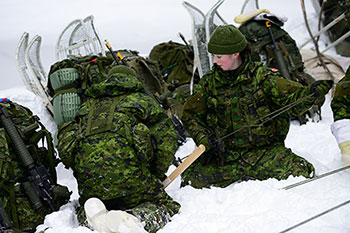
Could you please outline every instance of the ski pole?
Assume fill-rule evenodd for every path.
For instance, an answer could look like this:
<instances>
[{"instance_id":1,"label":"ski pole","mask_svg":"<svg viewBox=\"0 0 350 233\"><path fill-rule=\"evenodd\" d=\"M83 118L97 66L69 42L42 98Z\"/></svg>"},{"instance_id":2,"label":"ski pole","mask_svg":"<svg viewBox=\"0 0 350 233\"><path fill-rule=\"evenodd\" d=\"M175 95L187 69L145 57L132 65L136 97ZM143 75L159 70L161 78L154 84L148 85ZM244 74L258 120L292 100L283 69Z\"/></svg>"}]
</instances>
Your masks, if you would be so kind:
<instances>
[{"instance_id":1,"label":"ski pole","mask_svg":"<svg viewBox=\"0 0 350 233\"><path fill-rule=\"evenodd\" d=\"M189 49L191 53L195 53L194 52L193 50L187 42L185 38L182 33L179 32L178 34L185 44L188 49Z\"/></svg>"},{"instance_id":2,"label":"ski pole","mask_svg":"<svg viewBox=\"0 0 350 233\"><path fill-rule=\"evenodd\" d=\"M175 178L179 176L181 174L198 158L205 150L205 146L202 144L201 144L174 170L162 183L163 185L163 189L164 189L175 180Z\"/></svg>"},{"instance_id":3,"label":"ski pole","mask_svg":"<svg viewBox=\"0 0 350 233\"><path fill-rule=\"evenodd\" d=\"M313 38L315 38L320 35L327 30L339 22L346 18L345 14L343 13L327 25L324 27L313 36ZM301 49L307 44L312 41L312 38L309 39L302 44L299 48L300 49Z\"/></svg>"},{"instance_id":4,"label":"ski pole","mask_svg":"<svg viewBox=\"0 0 350 233\"><path fill-rule=\"evenodd\" d=\"M111 54L114 59L114 61L118 64L116 65L120 65L118 58L113 51L111 46L107 40L105 40L105 44L108 49L109 50Z\"/></svg>"},{"instance_id":5,"label":"ski pole","mask_svg":"<svg viewBox=\"0 0 350 233\"><path fill-rule=\"evenodd\" d=\"M325 211L314 216L299 223L280 232L278 233L284 233L294 229L302 225L326 214L337 209L350 203L350 200L348 200L344 202Z\"/></svg>"},{"instance_id":6,"label":"ski pole","mask_svg":"<svg viewBox=\"0 0 350 233\"><path fill-rule=\"evenodd\" d=\"M296 184L289 185L282 188L282 189L287 190L291 189L298 186L311 182L319 179L325 177L339 172L350 168L350 165L334 170L328 172L310 179L295 183Z\"/></svg>"}]
</instances>

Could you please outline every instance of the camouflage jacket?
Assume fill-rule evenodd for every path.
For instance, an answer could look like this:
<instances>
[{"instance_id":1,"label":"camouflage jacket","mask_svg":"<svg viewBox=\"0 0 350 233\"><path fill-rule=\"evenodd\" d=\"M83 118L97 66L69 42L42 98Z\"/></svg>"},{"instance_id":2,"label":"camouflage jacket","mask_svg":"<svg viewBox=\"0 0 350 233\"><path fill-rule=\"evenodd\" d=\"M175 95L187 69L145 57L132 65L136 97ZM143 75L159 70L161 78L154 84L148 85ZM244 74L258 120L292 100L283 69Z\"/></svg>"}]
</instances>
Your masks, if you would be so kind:
<instances>
[{"instance_id":1,"label":"camouflage jacket","mask_svg":"<svg viewBox=\"0 0 350 233\"><path fill-rule=\"evenodd\" d=\"M115 138L125 139L127 143L122 145L115 151L102 154L116 155L120 152L131 150L135 150L137 154L138 158L132 158L142 163L156 175L163 178L164 174L172 162L178 145L176 133L170 120L160 106L149 96L144 93L142 83L134 76L118 73L112 75L106 80L87 89L84 94L87 96L87 101L82 104L76 116L75 122L71 122L62 126L59 130L58 141L59 139L58 149L62 160L67 167L74 167L76 163L81 163L81 158L77 158L80 149L84 146L83 144L87 142L95 144L106 142ZM121 161L121 163L128 163L128 161Z\"/></svg>"},{"instance_id":2,"label":"camouflage jacket","mask_svg":"<svg viewBox=\"0 0 350 233\"><path fill-rule=\"evenodd\" d=\"M188 131L194 139L196 143L203 143L209 149L208 138L214 138L217 140L224 138L223 142L226 150L228 148L248 148L267 145L276 142L283 142L288 132L289 126L289 119L294 116L298 116L309 109L315 100L315 97L307 97L310 92L310 87L304 87L300 84L280 77L278 72L265 66L260 63L251 62L249 55L239 68L233 71L225 72L221 69L214 66L213 69L204 75L196 89L194 95L185 103L183 120ZM275 112L291 104L293 105L281 112Z\"/></svg>"}]
</instances>

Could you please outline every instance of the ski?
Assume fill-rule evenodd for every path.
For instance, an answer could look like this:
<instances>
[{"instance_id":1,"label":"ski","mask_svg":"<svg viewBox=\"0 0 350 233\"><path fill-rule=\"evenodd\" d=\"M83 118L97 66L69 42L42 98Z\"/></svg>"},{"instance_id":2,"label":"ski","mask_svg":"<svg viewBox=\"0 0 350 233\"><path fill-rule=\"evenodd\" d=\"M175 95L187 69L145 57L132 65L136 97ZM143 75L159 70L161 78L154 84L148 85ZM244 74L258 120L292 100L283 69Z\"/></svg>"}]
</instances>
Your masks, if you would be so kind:
<instances>
[{"instance_id":1,"label":"ski","mask_svg":"<svg viewBox=\"0 0 350 233\"><path fill-rule=\"evenodd\" d=\"M335 41L329 45L323 50L322 49L321 53L324 53L331 48L335 47L337 45L343 41L350 36L350 31L348 31Z\"/></svg>"},{"instance_id":2,"label":"ski","mask_svg":"<svg viewBox=\"0 0 350 233\"><path fill-rule=\"evenodd\" d=\"M287 190L297 187L304 184L309 183L314 181L331 175L345 170L350 168L350 165L349 165L341 168L330 171L320 175L314 177L310 179L305 180L300 182L298 182L294 184L283 187L282 189Z\"/></svg>"},{"instance_id":3,"label":"ski","mask_svg":"<svg viewBox=\"0 0 350 233\"><path fill-rule=\"evenodd\" d=\"M177 177L181 174L205 151L205 146L201 144L179 165L162 183L163 185L163 189L164 189L174 181L176 177Z\"/></svg>"},{"instance_id":4,"label":"ski","mask_svg":"<svg viewBox=\"0 0 350 233\"><path fill-rule=\"evenodd\" d=\"M28 69L30 78L35 87L34 87L36 91L33 93L40 96L43 100L44 104L51 114L53 114L53 107L51 101L51 97L48 93L47 86L47 80L48 82L47 76L42 66L40 56L41 36L36 35L31 41L28 45L26 49L24 58L26 66Z\"/></svg>"},{"instance_id":5,"label":"ski","mask_svg":"<svg viewBox=\"0 0 350 233\"><path fill-rule=\"evenodd\" d=\"M16 49L16 61L17 67L23 82L28 90L29 90L38 95L37 90L36 90L33 82L32 82L28 72L28 69L25 62L25 52L28 46L29 34L30 33L24 32L22 36L21 37Z\"/></svg>"},{"instance_id":6,"label":"ski","mask_svg":"<svg viewBox=\"0 0 350 233\"><path fill-rule=\"evenodd\" d=\"M51 113L53 113L53 108L50 99L51 99L45 90L46 85L47 81L46 75L42 67L40 60L40 53L41 37L37 35L28 43L29 39L29 34L26 32L24 32L20 39L16 49L16 61L17 67L23 82L28 90L32 92L43 100L44 104Z\"/></svg>"},{"instance_id":7,"label":"ski","mask_svg":"<svg viewBox=\"0 0 350 233\"><path fill-rule=\"evenodd\" d=\"M245 0L245 1L242 6L240 14L242 14L246 11L246 7L248 11L252 9L258 9L260 8L258 2L258 0Z\"/></svg>"},{"instance_id":8,"label":"ski","mask_svg":"<svg viewBox=\"0 0 350 233\"><path fill-rule=\"evenodd\" d=\"M187 9L190 14L192 21L192 39L194 54L194 65L198 68L199 76L202 77L208 70L209 72L209 59L207 55L207 49L205 33L205 25L204 27L205 20L205 16L202 11L199 10L199 9L187 2L183 2L183 6Z\"/></svg>"},{"instance_id":9,"label":"ski","mask_svg":"<svg viewBox=\"0 0 350 233\"><path fill-rule=\"evenodd\" d=\"M223 25L227 24L223 18L221 17L217 11L218 8L223 4L224 0L220 0L215 4L214 4L212 8L209 10L205 16L205 23L206 41L206 45L207 45L210 39L210 37L213 32L218 25ZM209 61L209 70L213 65L213 63L211 54L209 54L207 50Z\"/></svg>"},{"instance_id":10,"label":"ski","mask_svg":"<svg viewBox=\"0 0 350 233\"><path fill-rule=\"evenodd\" d=\"M68 24L65 29L61 33L56 44L56 57L58 61L72 57L77 56L94 55L100 55L105 56L105 51L104 46L98 33L94 25L94 18L92 14L84 19L77 19Z\"/></svg>"},{"instance_id":11,"label":"ski","mask_svg":"<svg viewBox=\"0 0 350 233\"><path fill-rule=\"evenodd\" d=\"M212 63L212 59L210 55L207 50L207 44L209 40L211 34L218 25L223 24L227 24L225 21L217 12L218 7L225 1L223 0L219 0L207 13L206 15L200 10L198 8L187 2L183 2L183 6L187 9L190 14L192 21L192 39L194 54L194 65L198 68L199 76L201 77L207 72L211 69Z\"/></svg>"},{"instance_id":12,"label":"ski","mask_svg":"<svg viewBox=\"0 0 350 233\"><path fill-rule=\"evenodd\" d=\"M313 38L315 38L319 36L326 31L332 27L336 24L345 19L346 18L345 13L342 13L342 14L332 21L325 26L314 35L313 34ZM303 48L306 45L312 41L312 38L311 38L306 41L300 46L299 45L299 50ZM332 44L328 46L328 47L332 45Z\"/></svg>"}]
</instances>

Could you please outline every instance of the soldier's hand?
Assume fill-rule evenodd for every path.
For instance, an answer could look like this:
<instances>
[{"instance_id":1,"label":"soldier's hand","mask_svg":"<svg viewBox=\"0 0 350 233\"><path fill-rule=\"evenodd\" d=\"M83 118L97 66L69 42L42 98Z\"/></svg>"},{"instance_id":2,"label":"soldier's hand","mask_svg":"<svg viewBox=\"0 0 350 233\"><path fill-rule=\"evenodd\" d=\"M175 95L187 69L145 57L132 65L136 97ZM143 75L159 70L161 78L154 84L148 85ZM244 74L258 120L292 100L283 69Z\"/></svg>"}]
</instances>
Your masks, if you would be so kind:
<instances>
[{"instance_id":1,"label":"soldier's hand","mask_svg":"<svg viewBox=\"0 0 350 233\"><path fill-rule=\"evenodd\" d=\"M346 141L344 142L339 144L339 147L341 151L342 157L341 155L341 159L342 161L344 166L346 166L350 165L350 141Z\"/></svg>"},{"instance_id":2,"label":"soldier's hand","mask_svg":"<svg viewBox=\"0 0 350 233\"><path fill-rule=\"evenodd\" d=\"M314 97L318 98L318 97L326 95L332 87L333 85L333 80L319 80L312 83L310 89L310 93L313 93L314 95Z\"/></svg>"}]
</instances>

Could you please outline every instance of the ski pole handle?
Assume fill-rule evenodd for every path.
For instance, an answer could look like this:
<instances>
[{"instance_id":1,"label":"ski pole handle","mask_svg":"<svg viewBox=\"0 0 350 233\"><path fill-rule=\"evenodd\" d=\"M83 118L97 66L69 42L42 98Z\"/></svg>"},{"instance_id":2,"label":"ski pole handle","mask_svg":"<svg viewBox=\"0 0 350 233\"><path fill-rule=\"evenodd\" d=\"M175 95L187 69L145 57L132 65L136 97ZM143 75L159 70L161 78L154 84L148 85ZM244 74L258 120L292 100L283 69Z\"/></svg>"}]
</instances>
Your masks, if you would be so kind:
<instances>
[{"instance_id":1,"label":"ski pole handle","mask_svg":"<svg viewBox=\"0 0 350 233\"><path fill-rule=\"evenodd\" d=\"M117 57L113 51L111 46L107 40L105 40L105 44L108 49L110 52L115 61L118 65L120 65Z\"/></svg>"}]
</instances>

